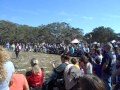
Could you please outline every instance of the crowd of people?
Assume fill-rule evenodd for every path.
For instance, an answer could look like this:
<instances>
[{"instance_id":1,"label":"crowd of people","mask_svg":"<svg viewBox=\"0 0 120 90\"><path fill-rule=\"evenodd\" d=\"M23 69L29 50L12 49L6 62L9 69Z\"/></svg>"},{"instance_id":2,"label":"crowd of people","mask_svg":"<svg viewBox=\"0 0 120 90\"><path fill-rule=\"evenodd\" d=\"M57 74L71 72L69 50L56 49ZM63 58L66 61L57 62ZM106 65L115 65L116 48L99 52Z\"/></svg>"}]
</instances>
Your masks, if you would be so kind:
<instances>
[{"instance_id":1,"label":"crowd of people","mask_svg":"<svg viewBox=\"0 0 120 90\"><path fill-rule=\"evenodd\" d=\"M94 45L89 47L87 44L81 45L79 44L67 46L58 44L64 48L60 50L61 52L61 64L57 66L56 67L54 63L52 63L53 67L53 71L49 78L45 81L44 78L45 74L43 69L39 67L38 62L39 61L35 58L31 59L31 70L26 72L26 75L23 75L16 72L15 71L13 63L10 60L9 54L7 54L7 51L2 47L0 47L0 72L0 90L16 90L17 87L17 90L119 90L120 88L120 47L114 43L109 42L101 46L99 45ZM46 54L46 50L44 48L45 52ZM16 45L15 47L17 47L17 43ZM46 44L42 45L45 46ZM56 44L54 47L56 46L57 48ZM72 56L72 58L69 57ZM16 52L16 48L15 49Z\"/></svg>"}]
</instances>

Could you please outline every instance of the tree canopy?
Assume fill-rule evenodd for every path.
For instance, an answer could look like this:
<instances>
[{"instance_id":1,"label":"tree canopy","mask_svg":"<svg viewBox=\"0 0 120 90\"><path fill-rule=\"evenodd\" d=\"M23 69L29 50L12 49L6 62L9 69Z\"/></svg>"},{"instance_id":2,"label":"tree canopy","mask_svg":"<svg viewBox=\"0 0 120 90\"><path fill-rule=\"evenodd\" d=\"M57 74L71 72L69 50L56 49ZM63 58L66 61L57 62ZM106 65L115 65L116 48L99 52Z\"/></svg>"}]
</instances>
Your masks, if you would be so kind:
<instances>
[{"instance_id":1,"label":"tree canopy","mask_svg":"<svg viewBox=\"0 0 120 90\"><path fill-rule=\"evenodd\" d=\"M19 42L17 41L24 42L38 42L43 43L41 42L52 43L61 43L63 40L66 44L67 43L74 39L75 38L81 39L83 36L83 30L79 28L75 28L70 26L68 23L62 22L57 22L46 25L42 25L37 27L34 27L26 25L20 25L12 22L1 20L0 23L0 40L5 41L15 41Z\"/></svg>"},{"instance_id":2,"label":"tree canopy","mask_svg":"<svg viewBox=\"0 0 120 90\"><path fill-rule=\"evenodd\" d=\"M99 26L101 27L98 27L94 29L93 30L92 32L85 34L85 38L87 39L91 39L92 42L96 41L99 42L107 42L117 38L117 34L113 32L115 31L109 27ZM91 38L90 36L91 34Z\"/></svg>"},{"instance_id":3,"label":"tree canopy","mask_svg":"<svg viewBox=\"0 0 120 90\"><path fill-rule=\"evenodd\" d=\"M105 27L103 26L97 27L92 30L93 31L84 35L86 36L83 36L83 29L77 28L75 28L71 26L67 23L63 22L56 22L45 25L41 25L37 27L34 27L26 25L22 25L8 21L0 20L0 41L4 42L8 41L13 42L11 41L20 42L26 42L40 43L44 42L49 43L60 43L64 41L67 44L72 40L75 38L79 39L83 39L87 40L91 42L97 41L98 42L105 42L110 41L114 39L120 39L120 33L114 33L114 30L109 27Z\"/></svg>"}]
</instances>

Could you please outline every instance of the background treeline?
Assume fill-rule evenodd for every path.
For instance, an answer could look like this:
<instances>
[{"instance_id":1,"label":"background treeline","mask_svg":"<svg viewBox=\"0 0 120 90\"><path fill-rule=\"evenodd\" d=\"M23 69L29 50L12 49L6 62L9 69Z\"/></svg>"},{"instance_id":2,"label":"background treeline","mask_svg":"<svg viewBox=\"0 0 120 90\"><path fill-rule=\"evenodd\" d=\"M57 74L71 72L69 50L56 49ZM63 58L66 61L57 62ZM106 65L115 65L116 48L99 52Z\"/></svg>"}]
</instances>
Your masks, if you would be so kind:
<instances>
[{"instance_id":1,"label":"background treeline","mask_svg":"<svg viewBox=\"0 0 120 90\"><path fill-rule=\"evenodd\" d=\"M83 30L84 29L76 28L75 28L71 26L67 23L63 22L57 22L46 25L41 25L37 27L34 27L26 25L22 25L18 24L8 21L0 20L0 42L8 42L6 41L15 42L21 42L28 43L26 42L39 43L37 42L42 43L42 42L51 43L59 43L63 42L68 44L69 42L75 38L80 39L84 39L89 41L89 40L93 41L104 42L109 41L115 39L119 39L120 33L114 33L114 30L109 27L107 27L101 26L94 29L93 30L93 31L84 35Z\"/></svg>"}]
</instances>

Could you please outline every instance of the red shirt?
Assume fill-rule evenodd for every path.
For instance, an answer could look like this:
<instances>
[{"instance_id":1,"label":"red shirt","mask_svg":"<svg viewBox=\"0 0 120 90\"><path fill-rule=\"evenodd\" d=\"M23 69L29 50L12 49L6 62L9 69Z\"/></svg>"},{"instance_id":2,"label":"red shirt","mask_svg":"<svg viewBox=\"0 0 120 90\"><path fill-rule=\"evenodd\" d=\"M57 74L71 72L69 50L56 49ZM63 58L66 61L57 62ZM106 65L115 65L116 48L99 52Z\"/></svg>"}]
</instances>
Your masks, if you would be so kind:
<instances>
[{"instance_id":1,"label":"red shirt","mask_svg":"<svg viewBox=\"0 0 120 90\"><path fill-rule=\"evenodd\" d=\"M43 71L38 72L40 73L35 74L31 71L30 71L26 73L26 77L29 85L31 87L41 87L43 83L44 75Z\"/></svg>"}]
</instances>

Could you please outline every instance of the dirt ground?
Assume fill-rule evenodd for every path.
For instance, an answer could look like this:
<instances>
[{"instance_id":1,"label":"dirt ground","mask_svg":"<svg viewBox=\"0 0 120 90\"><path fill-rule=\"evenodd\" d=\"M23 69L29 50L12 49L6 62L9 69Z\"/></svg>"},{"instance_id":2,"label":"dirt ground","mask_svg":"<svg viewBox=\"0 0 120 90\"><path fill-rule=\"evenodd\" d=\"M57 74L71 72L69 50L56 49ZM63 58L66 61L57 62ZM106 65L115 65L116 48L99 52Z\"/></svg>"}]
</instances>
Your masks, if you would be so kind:
<instances>
[{"instance_id":1,"label":"dirt ground","mask_svg":"<svg viewBox=\"0 0 120 90\"><path fill-rule=\"evenodd\" d=\"M17 60L14 52L10 52L11 56L11 61L13 62L17 72L25 74L26 72L27 71L31 69L30 62L31 59L34 58L38 59L39 63L39 66L44 69L45 77L46 78L48 78L52 71L52 68L53 70L51 63L50 65L51 60L53 63L54 61L56 66L60 64L61 63L60 60L60 55L48 54L42 53L28 52L20 52L19 58Z\"/></svg>"}]
</instances>

